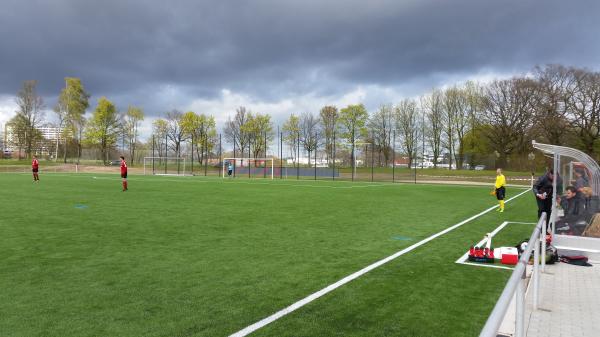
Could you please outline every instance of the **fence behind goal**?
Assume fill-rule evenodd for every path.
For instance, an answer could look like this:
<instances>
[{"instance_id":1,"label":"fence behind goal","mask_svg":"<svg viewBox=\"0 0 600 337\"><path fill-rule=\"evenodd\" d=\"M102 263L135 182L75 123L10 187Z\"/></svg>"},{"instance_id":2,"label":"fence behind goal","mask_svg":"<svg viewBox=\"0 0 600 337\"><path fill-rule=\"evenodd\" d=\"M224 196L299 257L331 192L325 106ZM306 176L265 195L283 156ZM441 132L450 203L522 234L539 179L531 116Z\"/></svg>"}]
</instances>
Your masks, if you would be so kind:
<instances>
[{"instance_id":1,"label":"fence behind goal","mask_svg":"<svg viewBox=\"0 0 600 337\"><path fill-rule=\"evenodd\" d=\"M222 177L248 177L250 178L257 177L274 179L274 158L224 158L222 163Z\"/></svg>"},{"instance_id":2,"label":"fence behind goal","mask_svg":"<svg viewBox=\"0 0 600 337\"><path fill-rule=\"evenodd\" d=\"M189 168L185 158L181 157L144 157L144 175L190 175Z\"/></svg>"}]
</instances>

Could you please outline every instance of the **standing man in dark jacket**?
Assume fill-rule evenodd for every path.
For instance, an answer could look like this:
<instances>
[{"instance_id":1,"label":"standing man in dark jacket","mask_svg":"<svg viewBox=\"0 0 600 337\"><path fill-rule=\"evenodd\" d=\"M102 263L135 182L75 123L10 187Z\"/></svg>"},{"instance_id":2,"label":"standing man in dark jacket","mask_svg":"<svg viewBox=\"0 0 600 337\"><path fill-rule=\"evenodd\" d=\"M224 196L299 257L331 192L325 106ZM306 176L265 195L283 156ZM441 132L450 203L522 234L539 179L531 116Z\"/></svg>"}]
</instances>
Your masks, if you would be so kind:
<instances>
[{"instance_id":1,"label":"standing man in dark jacket","mask_svg":"<svg viewBox=\"0 0 600 337\"><path fill-rule=\"evenodd\" d=\"M546 222L548 223L551 213L552 209L553 189L553 182L555 178L553 169L549 169L545 175L538 178L532 189L534 194L535 194L538 207L538 220L543 212L546 212L547 216ZM562 181L559 175L557 178L557 188L559 191L562 190Z\"/></svg>"}]
</instances>

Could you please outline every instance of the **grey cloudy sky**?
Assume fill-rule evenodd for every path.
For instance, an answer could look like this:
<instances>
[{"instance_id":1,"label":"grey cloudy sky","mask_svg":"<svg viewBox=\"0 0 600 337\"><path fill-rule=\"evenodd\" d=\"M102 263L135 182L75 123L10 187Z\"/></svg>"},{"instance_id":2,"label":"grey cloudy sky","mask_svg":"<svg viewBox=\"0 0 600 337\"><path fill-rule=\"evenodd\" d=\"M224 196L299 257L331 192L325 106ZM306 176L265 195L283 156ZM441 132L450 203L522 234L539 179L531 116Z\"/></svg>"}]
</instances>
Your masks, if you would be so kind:
<instances>
[{"instance_id":1,"label":"grey cloudy sky","mask_svg":"<svg viewBox=\"0 0 600 337\"><path fill-rule=\"evenodd\" d=\"M1 0L0 37L2 73L0 77L0 124L15 114L14 96L25 79L36 79L49 108L53 106L67 76L80 77L92 98L92 109L100 96L108 96L122 111L129 105L142 106L148 116L143 132L148 131L151 120L171 109L213 114L220 124L241 104L253 111L271 114L278 123L291 113L316 112L325 104L344 105L364 102L371 111L383 103L394 103L402 98L423 94L432 88L473 79L483 80L526 73L536 65L554 63L600 70L600 0L503 1L499 0L356 0L302 1L181 0L165 1L143 0Z\"/></svg>"}]
</instances>

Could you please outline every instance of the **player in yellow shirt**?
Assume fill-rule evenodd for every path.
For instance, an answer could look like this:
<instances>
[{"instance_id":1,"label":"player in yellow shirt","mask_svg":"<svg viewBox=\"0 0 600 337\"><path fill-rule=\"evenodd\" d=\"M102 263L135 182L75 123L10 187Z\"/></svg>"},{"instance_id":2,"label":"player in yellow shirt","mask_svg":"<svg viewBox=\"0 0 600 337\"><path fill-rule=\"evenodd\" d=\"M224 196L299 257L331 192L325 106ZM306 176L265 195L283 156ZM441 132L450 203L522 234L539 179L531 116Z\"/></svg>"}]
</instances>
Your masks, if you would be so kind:
<instances>
[{"instance_id":1,"label":"player in yellow shirt","mask_svg":"<svg viewBox=\"0 0 600 337\"><path fill-rule=\"evenodd\" d=\"M499 207L496 211L503 212L504 212L504 208L505 190L506 181L505 177L502 173L502 169L498 167L497 171L497 175L495 185L495 194L499 203Z\"/></svg>"}]
</instances>

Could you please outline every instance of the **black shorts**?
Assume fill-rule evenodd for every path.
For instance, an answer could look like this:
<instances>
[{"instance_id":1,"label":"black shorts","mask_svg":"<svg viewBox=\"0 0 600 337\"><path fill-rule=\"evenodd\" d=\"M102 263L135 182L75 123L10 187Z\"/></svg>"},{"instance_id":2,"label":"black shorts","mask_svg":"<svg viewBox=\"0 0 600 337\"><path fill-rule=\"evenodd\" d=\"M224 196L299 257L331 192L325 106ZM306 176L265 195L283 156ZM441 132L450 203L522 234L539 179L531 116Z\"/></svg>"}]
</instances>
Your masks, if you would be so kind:
<instances>
[{"instance_id":1,"label":"black shorts","mask_svg":"<svg viewBox=\"0 0 600 337\"><path fill-rule=\"evenodd\" d=\"M126 179L127 177L127 172L121 174L121 178Z\"/></svg>"},{"instance_id":2,"label":"black shorts","mask_svg":"<svg viewBox=\"0 0 600 337\"><path fill-rule=\"evenodd\" d=\"M496 189L496 194L497 200L504 200L505 198L505 187L501 187Z\"/></svg>"},{"instance_id":3,"label":"black shorts","mask_svg":"<svg viewBox=\"0 0 600 337\"><path fill-rule=\"evenodd\" d=\"M232 174L232 170L228 170L228 175L231 175Z\"/></svg>"},{"instance_id":4,"label":"black shorts","mask_svg":"<svg viewBox=\"0 0 600 337\"><path fill-rule=\"evenodd\" d=\"M38 173L38 168L33 168L32 171L34 173Z\"/></svg>"}]
</instances>

